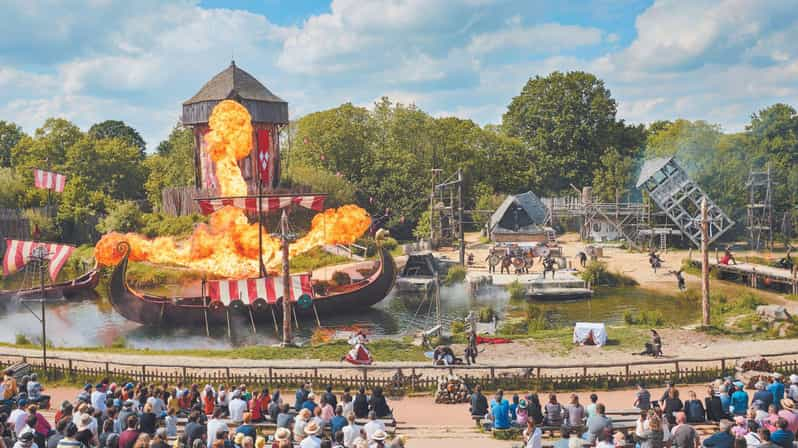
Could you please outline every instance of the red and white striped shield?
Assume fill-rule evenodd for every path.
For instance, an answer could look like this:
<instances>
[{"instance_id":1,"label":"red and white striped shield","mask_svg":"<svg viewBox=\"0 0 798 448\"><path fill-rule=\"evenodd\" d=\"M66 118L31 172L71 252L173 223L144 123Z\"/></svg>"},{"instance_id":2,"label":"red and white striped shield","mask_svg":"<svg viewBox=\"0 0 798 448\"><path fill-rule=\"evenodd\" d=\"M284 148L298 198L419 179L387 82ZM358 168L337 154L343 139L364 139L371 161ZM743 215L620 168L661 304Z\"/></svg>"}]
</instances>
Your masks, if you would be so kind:
<instances>
[{"instance_id":1,"label":"red and white striped shield","mask_svg":"<svg viewBox=\"0 0 798 448\"><path fill-rule=\"evenodd\" d=\"M38 247L43 247L47 250L49 261L49 272L51 280L55 281L61 269L76 247L67 245L44 243L37 242L6 239L6 250L3 262L4 275L8 275L18 271L29 262L34 250Z\"/></svg>"},{"instance_id":2,"label":"red and white striped shield","mask_svg":"<svg viewBox=\"0 0 798 448\"><path fill-rule=\"evenodd\" d=\"M279 196L263 198L261 208L263 212L269 212L281 209L292 205L296 205L317 211L323 211L325 196L321 195L305 195L303 196ZM231 206L253 212L258 212L258 199L255 197L233 197L227 198L202 199L198 201L201 210L203 214L210 214L226 206Z\"/></svg>"},{"instance_id":3,"label":"red and white striped shield","mask_svg":"<svg viewBox=\"0 0 798 448\"><path fill-rule=\"evenodd\" d=\"M281 277L263 277L250 279L232 280L217 280L208 282L208 294L212 302L218 301L227 306L236 301L249 305L258 299L263 299L270 304L276 303L278 299L284 297L283 288L283 281ZM301 295L307 294L313 298L313 292L310 275L306 274L291 276L291 288L288 293L290 302L296 302Z\"/></svg>"},{"instance_id":4,"label":"red and white striped shield","mask_svg":"<svg viewBox=\"0 0 798 448\"><path fill-rule=\"evenodd\" d=\"M53 190L60 193L63 192L66 181L66 176L62 174L38 169L34 169L34 182L36 188Z\"/></svg>"}]
</instances>

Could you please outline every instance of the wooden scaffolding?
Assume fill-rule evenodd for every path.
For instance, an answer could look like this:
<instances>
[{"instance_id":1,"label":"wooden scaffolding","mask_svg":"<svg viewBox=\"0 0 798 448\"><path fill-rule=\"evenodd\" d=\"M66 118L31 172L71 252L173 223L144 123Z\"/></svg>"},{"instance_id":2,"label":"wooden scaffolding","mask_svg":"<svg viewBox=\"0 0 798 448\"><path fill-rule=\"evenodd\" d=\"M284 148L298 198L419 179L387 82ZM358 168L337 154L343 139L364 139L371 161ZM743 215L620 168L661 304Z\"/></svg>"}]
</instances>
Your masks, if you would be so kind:
<instances>
[{"instance_id":1,"label":"wooden scaffolding","mask_svg":"<svg viewBox=\"0 0 798 448\"><path fill-rule=\"evenodd\" d=\"M773 213L772 196L773 184L771 174L770 164L768 163L764 171L759 171L751 170L746 185L749 194L747 208L747 227L749 235L749 241L752 249L761 249L766 246L772 250L773 242Z\"/></svg>"}]
</instances>

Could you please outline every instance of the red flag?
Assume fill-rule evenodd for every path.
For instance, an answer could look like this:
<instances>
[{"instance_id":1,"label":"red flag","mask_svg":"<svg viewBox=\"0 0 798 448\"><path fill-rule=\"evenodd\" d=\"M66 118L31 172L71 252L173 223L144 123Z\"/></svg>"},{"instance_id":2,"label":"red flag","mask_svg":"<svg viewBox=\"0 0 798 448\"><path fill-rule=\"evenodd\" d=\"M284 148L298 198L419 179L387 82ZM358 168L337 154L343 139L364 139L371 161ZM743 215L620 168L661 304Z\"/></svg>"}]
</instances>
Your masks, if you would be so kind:
<instances>
[{"instance_id":1,"label":"red flag","mask_svg":"<svg viewBox=\"0 0 798 448\"><path fill-rule=\"evenodd\" d=\"M60 193L64 190L66 179L65 175L53 172L38 169L34 169L34 174L35 186L36 188L53 190Z\"/></svg>"},{"instance_id":2,"label":"red flag","mask_svg":"<svg viewBox=\"0 0 798 448\"><path fill-rule=\"evenodd\" d=\"M260 178L260 181L265 184L270 184L270 169L271 165L270 144L270 134L268 130L264 129L258 129L257 138L258 154L258 158L257 160Z\"/></svg>"}]
</instances>

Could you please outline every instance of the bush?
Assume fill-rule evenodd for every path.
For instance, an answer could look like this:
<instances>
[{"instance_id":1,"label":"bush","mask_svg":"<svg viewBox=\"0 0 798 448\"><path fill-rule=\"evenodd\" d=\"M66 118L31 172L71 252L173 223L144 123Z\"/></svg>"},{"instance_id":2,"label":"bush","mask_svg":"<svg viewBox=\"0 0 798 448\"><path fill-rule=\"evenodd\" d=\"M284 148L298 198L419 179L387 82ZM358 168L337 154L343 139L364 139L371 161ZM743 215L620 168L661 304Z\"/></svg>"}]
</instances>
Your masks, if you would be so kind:
<instances>
[{"instance_id":1,"label":"bush","mask_svg":"<svg viewBox=\"0 0 798 448\"><path fill-rule=\"evenodd\" d=\"M307 191L326 192L330 193L326 205L328 207L336 207L355 202L355 187L347 180L321 168L308 166L298 161L293 161L283 175L281 180L281 184L286 187L291 187L295 190L300 189L304 186Z\"/></svg>"},{"instance_id":2,"label":"bush","mask_svg":"<svg viewBox=\"0 0 798 448\"><path fill-rule=\"evenodd\" d=\"M492 307L488 306L484 306L479 309L479 321L483 323L487 323L492 322L496 314Z\"/></svg>"},{"instance_id":3,"label":"bush","mask_svg":"<svg viewBox=\"0 0 798 448\"><path fill-rule=\"evenodd\" d=\"M29 338L25 335L18 332L15 336L15 344L18 345L31 345L32 343Z\"/></svg>"},{"instance_id":4,"label":"bush","mask_svg":"<svg viewBox=\"0 0 798 448\"><path fill-rule=\"evenodd\" d=\"M120 335L115 338L112 342L110 347L113 348L126 348L127 346L127 341L125 337Z\"/></svg>"},{"instance_id":5,"label":"bush","mask_svg":"<svg viewBox=\"0 0 798 448\"><path fill-rule=\"evenodd\" d=\"M456 283L464 282L466 275L466 267L459 265L454 265L449 268L444 281L444 285L452 285Z\"/></svg>"},{"instance_id":6,"label":"bush","mask_svg":"<svg viewBox=\"0 0 798 448\"><path fill-rule=\"evenodd\" d=\"M208 218L202 215L196 214L175 217L159 213L142 214L142 227L140 231L149 237L164 236L186 236L191 234L198 223L207 223Z\"/></svg>"},{"instance_id":7,"label":"bush","mask_svg":"<svg viewBox=\"0 0 798 448\"><path fill-rule=\"evenodd\" d=\"M651 311L641 311L636 317L630 310L625 311L623 316L624 322L630 325L637 325L653 327L663 326L665 320L663 315L659 310Z\"/></svg>"},{"instance_id":8,"label":"bush","mask_svg":"<svg viewBox=\"0 0 798 448\"><path fill-rule=\"evenodd\" d=\"M610 272L606 263L595 260L588 263L581 274L581 278L586 281L590 281L595 285L605 285L613 287L624 286L634 286L638 285L638 282L632 278L619 272Z\"/></svg>"},{"instance_id":9,"label":"bush","mask_svg":"<svg viewBox=\"0 0 798 448\"><path fill-rule=\"evenodd\" d=\"M38 227L39 233L38 240L45 241L55 241L61 239L61 231L57 225L56 220L43 214L35 212L32 210L27 210L22 214L30 223L31 236Z\"/></svg>"},{"instance_id":10,"label":"bush","mask_svg":"<svg viewBox=\"0 0 798 448\"><path fill-rule=\"evenodd\" d=\"M452 334L461 334L465 332L465 324L466 323L461 320L456 320L451 323L450 330Z\"/></svg>"},{"instance_id":11,"label":"bush","mask_svg":"<svg viewBox=\"0 0 798 448\"><path fill-rule=\"evenodd\" d=\"M510 300L516 301L520 301L526 298L527 291L526 287L516 280L515 280L506 287L510 295Z\"/></svg>"},{"instance_id":12,"label":"bush","mask_svg":"<svg viewBox=\"0 0 798 448\"><path fill-rule=\"evenodd\" d=\"M141 228L143 222L141 210L135 202L131 201L121 201L113 204L109 213L97 224L96 229L101 233L117 232L126 233L136 231Z\"/></svg>"},{"instance_id":13,"label":"bush","mask_svg":"<svg viewBox=\"0 0 798 448\"><path fill-rule=\"evenodd\" d=\"M331 280L335 285L342 286L351 284L351 280L350 275L346 273L341 271L335 271L332 275Z\"/></svg>"}]
</instances>

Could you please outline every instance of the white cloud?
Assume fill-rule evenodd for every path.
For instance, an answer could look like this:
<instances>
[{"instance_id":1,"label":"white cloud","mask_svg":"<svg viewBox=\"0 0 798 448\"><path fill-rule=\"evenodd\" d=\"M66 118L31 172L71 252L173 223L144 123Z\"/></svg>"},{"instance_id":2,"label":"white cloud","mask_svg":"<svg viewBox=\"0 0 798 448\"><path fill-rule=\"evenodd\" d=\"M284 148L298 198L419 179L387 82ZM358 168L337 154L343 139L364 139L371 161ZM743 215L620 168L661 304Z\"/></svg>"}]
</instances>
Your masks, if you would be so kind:
<instances>
[{"instance_id":1,"label":"white cloud","mask_svg":"<svg viewBox=\"0 0 798 448\"><path fill-rule=\"evenodd\" d=\"M503 49L521 49L539 52L555 52L565 49L597 44L601 42L602 34L601 29L553 23L547 23L525 27L521 25L518 19L510 21L509 28L476 35L472 38L467 48L469 52L477 54L484 54Z\"/></svg>"}]
</instances>

